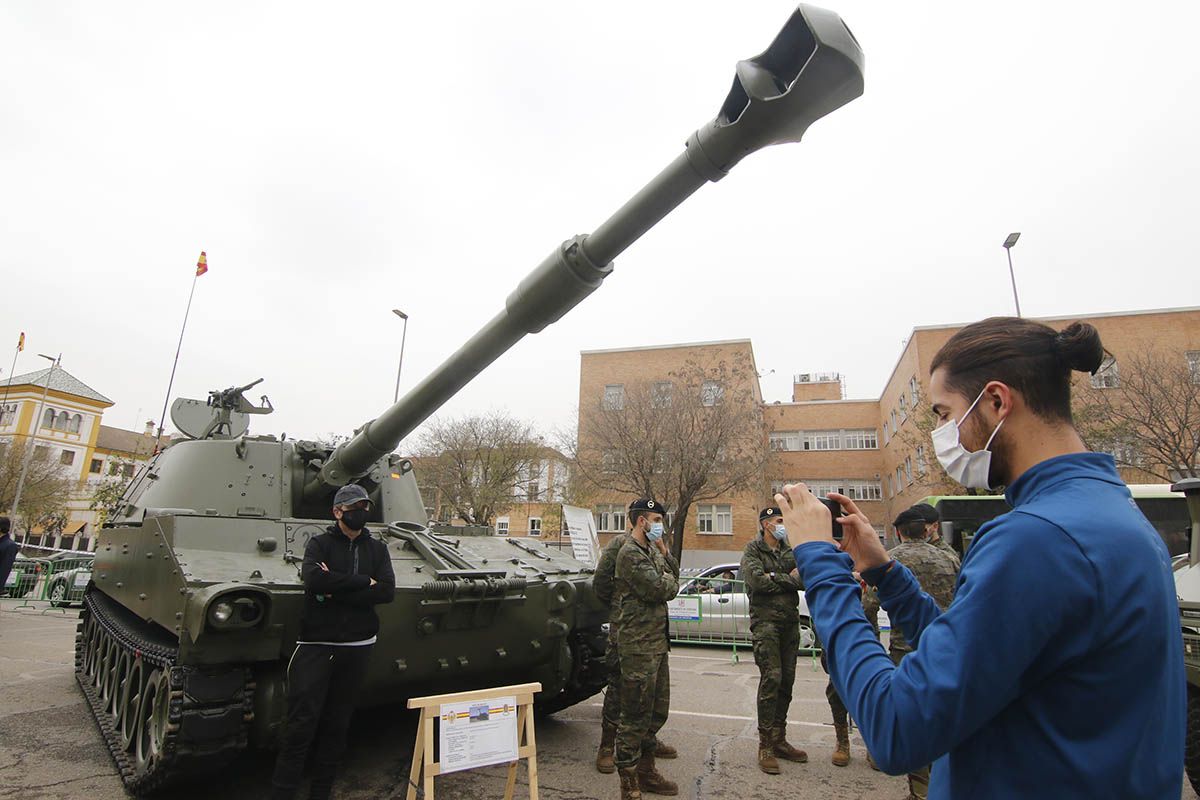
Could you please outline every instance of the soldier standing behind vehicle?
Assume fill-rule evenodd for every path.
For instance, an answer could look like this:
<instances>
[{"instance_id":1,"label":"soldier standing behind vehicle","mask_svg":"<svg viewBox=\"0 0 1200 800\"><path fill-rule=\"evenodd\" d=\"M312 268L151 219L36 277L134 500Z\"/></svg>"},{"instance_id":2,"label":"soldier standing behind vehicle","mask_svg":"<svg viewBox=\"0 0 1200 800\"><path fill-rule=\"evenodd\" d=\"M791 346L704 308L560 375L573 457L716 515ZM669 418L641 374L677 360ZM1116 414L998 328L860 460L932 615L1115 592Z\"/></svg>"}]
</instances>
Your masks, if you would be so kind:
<instances>
[{"instance_id":1,"label":"soldier standing behind vehicle","mask_svg":"<svg viewBox=\"0 0 1200 800\"><path fill-rule=\"evenodd\" d=\"M781 772L776 756L797 762L807 762L807 754L786 742L787 713L791 703L799 645L799 593L802 588L790 546L786 546L786 534L780 510L776 507L766 507L759 514L760 535L745 546L740 567L748 598L755 662L760 671L757 707L759 738L758 765L767 775Z\"/></svg>"},{"instance_id":2,"label":"soldier standing behind vehicle","mask_svg":"<svg viewBox=\"0 0 1200 800\"><path fill-rule=\"evenodd\" d=\"M920 589L933 598L940 610L945 611L953 599L959 564L958 559L926 541L928 521L919 509L913 507L902 512L893 523L901 543L887 552L891 558L908 568L916 579ZM914 649L898 625L893 622L889 638L889 653L894 663L898 665L904 657ZM929 764L908 774L910 798L923 800L927 797L930 769Z\"/></svg>"},{"instance_id":3,"label":"soldier standing behind vehicle","mask_svg":"<svg viewBox=\"0 0 1200 800\"><path fill-rule=\"evenodd\" d=\"M957 564L961 564L961 557L951 544L942 537L940 513L935 507L927 503L919 503L908 509L919 514L926 524L927 542L952 557Z\"/></svg>"},{"instance_id":4,"label":"soldier standing behind vehicle","mask_svg":"<svg viewBox=\"0 0 1200 800\"><path fill-rule=\"evenodd\" d=\"M603 549L593 577L593 592L610 611L609 633L605 657L608 684L605 693L602 712L602 736L596 759L596 768L600 773L611 774L616 770L614 759L616 733L620 715L620 688L621 674L617 643L618 626L615 617L614 595L616 561L621 548L631 540L631 534L627 532L615 536ZM655 756L659 758L672 759L677 757L677 750L656 738ZM630 506L628 517L630 525L636 525L644 511L635 508L636 502Z\"/></svg>"},{"instance_id":5,"label":"soldier standing behind vehicle","mask_svg":"<svg viewBox=\"0 0 1200 800\"><path fill-rule=\"evenodd\" d=\"M655 736L669 715L670 696L666 602L677 595L679 568L664 539L663 508L653 499L639 499L630 506L630 518L635 519L629 541L618 552L615 571L614 620L619 630L618 653L621 676L620 713L616 742L615 764L619 772L621 800L640 800L642 790L655 794L676 795L679 788L655 769Z\"/></svg>"}]
</instances>

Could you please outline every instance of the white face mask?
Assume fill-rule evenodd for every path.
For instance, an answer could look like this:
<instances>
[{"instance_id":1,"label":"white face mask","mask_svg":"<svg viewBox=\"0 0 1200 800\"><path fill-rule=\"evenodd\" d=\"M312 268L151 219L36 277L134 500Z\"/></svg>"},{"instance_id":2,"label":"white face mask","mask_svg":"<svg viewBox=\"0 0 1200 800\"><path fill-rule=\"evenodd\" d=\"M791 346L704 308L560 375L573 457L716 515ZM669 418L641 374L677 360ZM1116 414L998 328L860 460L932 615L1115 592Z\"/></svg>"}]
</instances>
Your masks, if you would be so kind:
<instances>
[{"instance_id":1,"label":"white face mask","mask_svg":"<svg viewBox=\"0 0 1200 800\"><path fill-rule=\"evenodd\" d=\"M777 540L782 541L786 539L787 533L785 526L781 524L777 524L772 529L772 533Z\"/></svg>"},{"instance_id":2,"label":"white face mask","mask_svg":"<svg viewBox=\"0 0 1200 800\"><path fill-rule=\"evenodd\" d=\"M989 474L992 454L989 448L1003 423L1004 419L998 424L982 450L969 453L960 443L959 432L961 424L984 396L982 392L958 421L950 420L932 431L931 437L937 459L950 477L967 488L989 490Z\"/></svg>"}]
</instances>

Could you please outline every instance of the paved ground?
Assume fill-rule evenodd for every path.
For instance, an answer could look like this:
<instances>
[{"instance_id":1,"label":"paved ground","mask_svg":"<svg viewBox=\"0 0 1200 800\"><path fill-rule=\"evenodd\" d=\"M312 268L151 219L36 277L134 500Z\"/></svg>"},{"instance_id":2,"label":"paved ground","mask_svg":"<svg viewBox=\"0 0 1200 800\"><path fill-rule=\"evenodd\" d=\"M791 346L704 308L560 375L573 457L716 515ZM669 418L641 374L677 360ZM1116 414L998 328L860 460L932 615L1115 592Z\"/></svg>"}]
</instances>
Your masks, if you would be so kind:
<instances>
[{"instance_id":1,"label":"paved ground","mask_svg":"<svg viewBox=\"0 0 1200 800\"><path fill-rule=\"evenodd\" d=\"M676 647L671 658L673 709L662 737L680 749L678 760L659 762L665 774L680 783L683 799L765 797L779 791L798 800L809 798L904 798L906 780L875 773L866 763L861 738L853 736L851 765L838 769L828 762L835 740L824 695L825 677L819 666L803 659L798 670L789 729L790 741L809 752L809 764L784 764L782 776L767 776L757 769L753 699L758 675L748 653L735 665L726 650ZM0 798L117 800L126 796L109 757L72 676L75 611L42 613L42 608L13 610L16 601L3 600L0 610ZM537 723L540 795L549 800L583 800L618 797L617 777L598 774L592 765L598 735L599 697ZM338 797L358 800L404 797L416 717L402 709L377 709L356 715L346 778L339 786ZM270 754L251 754L221 775L171 793L172 798L239 800L266 797L271 767ZM489 768L438 778L437 793L448 800L502 797L505 768ZM523 768L517 797L525 797ZM1184 788L1183 798L1196 798L1189 788Z\"/></svg>"}]
</instances>

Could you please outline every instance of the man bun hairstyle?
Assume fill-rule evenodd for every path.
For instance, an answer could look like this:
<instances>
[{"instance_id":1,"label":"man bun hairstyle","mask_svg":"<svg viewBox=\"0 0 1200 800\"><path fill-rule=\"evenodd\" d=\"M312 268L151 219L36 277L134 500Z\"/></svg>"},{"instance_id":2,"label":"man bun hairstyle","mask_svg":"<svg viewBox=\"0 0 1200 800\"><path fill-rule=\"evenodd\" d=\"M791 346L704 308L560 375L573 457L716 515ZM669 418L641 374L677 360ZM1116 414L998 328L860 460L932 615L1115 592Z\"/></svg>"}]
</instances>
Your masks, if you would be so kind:
<instances>
[{"instance_id":1,"label":"man bun hairstyle","mask_svg":"<svg viewBox=\"0 0 1200 800\"><path fill-rule=\"evenodd\" d=\"M1094 373L1101 367L1108 355L1094 326L1085 322L1073 322L1061 331L1031 320L1013 317L993 317L966 326L951 337L935 356L930 367L931 373L944 367L946 387L974 400L990 380L1000 381L1020 392L1033 413L1049 421L1071 422L1070 397L1071 372L1076 371Z\"/></svg>"}]
</instances>

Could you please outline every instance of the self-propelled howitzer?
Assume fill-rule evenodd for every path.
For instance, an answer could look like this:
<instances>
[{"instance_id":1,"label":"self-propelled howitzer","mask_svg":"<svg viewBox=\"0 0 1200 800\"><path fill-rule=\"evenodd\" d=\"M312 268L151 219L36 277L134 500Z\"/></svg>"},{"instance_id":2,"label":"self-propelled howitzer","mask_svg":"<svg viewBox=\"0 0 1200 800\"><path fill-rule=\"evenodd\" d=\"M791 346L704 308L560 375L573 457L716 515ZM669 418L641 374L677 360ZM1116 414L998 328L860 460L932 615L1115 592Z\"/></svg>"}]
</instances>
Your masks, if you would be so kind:
<instances>
[{"instance_id":1,"label":"self-propelled howitzer","mask_svg":"<svg viewBox=\"0 0 1200 800\"><path fill-rule=\"evenodd\" d=\"M180 399L172 405L172 419L185 436L164 449L136 476L99 538L92 582L87 589L77 645L77 675L126 783L134 792L150 791L184 774L208 771L250 744L270 745L284 714L284 671L297 635L303 592L298 570L307 540L326 528L335 489L352 481L366 488L374 503L370 530L388 543L397 580L395 601L379 608L382 626L362 696L366 704L393 702L417 694L540 680L542 710L552 711L591 696L604 685L605 610L592 595L589 566L553 548L476 529L431 530L410 462L393 453L403 438L524 335L540 331L576 306L612 272L612 260L707 181L717 181L747 154L768 145L799 140L812 121L850 101L862 92L862 53L838 15L802 5L763 54L738 63L735 81L716 118L691 135L682 154L592 233L563 243L515 288L498 314L409 393L337 447L248 433L248 417L273 410L265 396L257 406L244 397L253 384L212 392L206 402Z\"/></svg>"}]
</instances>

